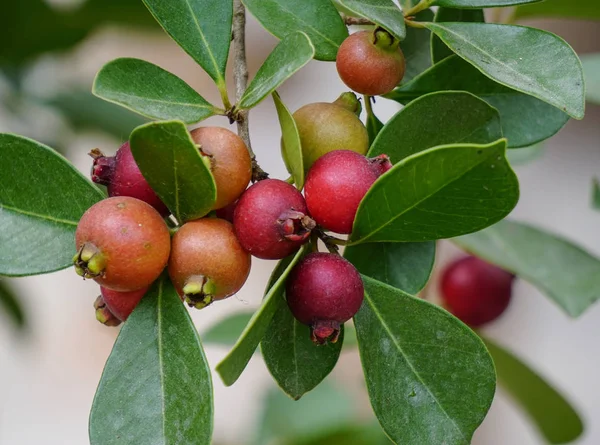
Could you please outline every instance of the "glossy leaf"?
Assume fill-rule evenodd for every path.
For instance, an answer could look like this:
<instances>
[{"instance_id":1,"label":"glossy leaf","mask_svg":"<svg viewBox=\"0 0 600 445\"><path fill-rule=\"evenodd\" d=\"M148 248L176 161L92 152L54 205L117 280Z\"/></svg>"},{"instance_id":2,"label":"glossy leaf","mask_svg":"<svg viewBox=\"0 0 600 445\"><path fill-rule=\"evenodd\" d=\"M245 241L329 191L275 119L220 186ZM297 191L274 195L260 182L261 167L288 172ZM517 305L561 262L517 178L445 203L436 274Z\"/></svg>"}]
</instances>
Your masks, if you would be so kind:
<instances>
[{"instance_id":1,"label":"glossy leaf","mask_svg":"<svg viewBox=\"0 0 600 445\"><path fill-rule=\"evenodd\" d=\"M419 98L410 103L388 121L373 144L369 152L368 156L375 156L386 153L394 164L407 157L433 147L446 144L461 143L486 144L502 138L501 122L497 110L479 98L469 93L453 91L440 91Z\"/></svg>"},{"instance_id":2,"label":"glossy leaf","mask_svg":"<svg viewBox=\"0 0 600 445\"><path fill-rule=\"evenodd\" d=\"M295 32L284 37L281 41L265 61L248 87L241 99L238 108L243 109L251 108L255 106L309 62L314 57L315 49L307 35L302 32Z\"/></svg>"},{"instance_id":3,"label":"glossy leaf","mask_svg":"<svg viewBox=\"0 0 600 445\"><path fill-rule=\"evenodd\" d=\"M222 346L233 346L238 338L241 334L253 315L253 312L239 312L231 315L218 322L206 331L202 333L202 339L205 344L214 344Z\"/></svg>"},{"instance_id":4,"label":"glossy leaf","mask_svg":"<svg viewBox=\"0 0 600 445\"><path fill-rule=\"evenodd\" d=\"M137 128L131 135L130 141L132 153L146 180L180 223L200 218L206 215L212 208L216 200L216 186L209 168L202 158L199 151L183 123L178 121L152 122Z\"/></svg>"},{"instance_id":5,"label":"glossy leaf","mask_svg":"<svg viewBox=\"0 0 600 445\"><path fill-rule=\"evenodd\" d=\"M0 279L0 312L3 312L13 323L17 328L22 329L27 327L28 321L25 313L17 297L10 287Z\"/></svg>"},{"instance_id":6,"label":"glossy leaf","mask_svg":"<svg viewBox=\"0 0 600 445\"><path fill-rule=\"evenodd\" d=\"M285 280L290 271L303 255L302 249L294 255L279 262L271 278L272 286L268 286L268 291L263 300L261 307L256 311L229 354L215 368L226 386L230 386L235 383L245 368L268 329L275 314L284 303Z\"/></svg>"},{"instance_id":7,"label":"glossy leaf","mask_svg":"<svg viewBox=\"0 0 600 445\"><path fill-rule=\"evenodd\" d=\"M406 36L406 29L404 21L404 16L402 12L392 0L339 0L339 3L352 13L351 15L365 18L377 25L385 29L398 39L403 40Z\"/></svg>"},{"instance_id":8,"label":"glossy leaf","mask_svg":"<svg viewBox=\"0 0 600 445\"><path fill-rule=\"evenodd\" d=\"M586 80L586 97L587 101L600 105L600 52L595 54L585 55L581 58ZM600 4L598 9L600 12Z\"/></svg>"},{"instance_id":9,"label":"glossy leaf","mask_svg":"<svg viewBox=\"0 0 600 445\"><path fill-rule=\"evenodd\" d=\"M168 279L162 278L156 282L137 307L122 328L105 367L94 401L90 418L90 445L145 444L160 444L191 443L201 445L210 445L213 425L213 391L210 370L199 337L186 309Z\"/></svg>"},{"instance_id":10,"label":"glossy leaf","mask_svg":"<svg viewBox=\"0 0 600 445\"><path fill-rule=\"evenodd\" d=\"M112 61L105 65L97 74L93 87L93 93L100 98L119 105L152 119L177 119L189 123L196 123L215 114L217 110L193 89L180 78L153 64L142 60L130 58L120 58Z\"/></svg>"},{"instance_id":11,"label":"glossy leaf","mask_svg":"<svg viewBox=\"0 0 600 445\"><path fill-rule=\"evenodd\" d=\"M467 22L484 23L485 19L483 9L458 9L442 7L439 7L435 15L435 22ZM450 48L441 41L439 37L432 33L431 36L431 51L432 63L434 64L454 54Z\"/></svg>"},{"instance_id":12,"label":"glossy leaf","mask_svg":"<svg viewBox=\"0 0 600 445\"><path fill-rule=\"evenodd\" d=\"M388 436L397 444L438 444L469 445L475 430L484 419L494 396L496 379L493 362L480 338L465 325L442 309L368 277L364 277L365 289L365 300L361 309L354 318L358 338L360 355L372 406L378 419Z\"/></svg>"},{"instance_id":13,"label":"glossy leaf","mask_svg":"<svg viewBox=\"0 0 600 445\"><path fill-rule=\"evenodd\" d=\"M405 57L406 63L405 73L402 82L407 82L427 69L431 66L431 32L426 28L422 28L408 27L406 31L406 38L401 44L401 49ZM424 22L428 22L434 20L434 13L429 9L417 13L415 17L415 21Z\"/></svg>"},{"instance_id":14,"label":"glossy leaf","mask_svg":"<svg viewBox=\"0 0 600 445\"><path fill-rule=\"evenodd\" d=\"M465 9L478 8L505 7L515 5L538 2L543 0L433 0L433 5L451 8L463 8Z\"/></svg>"},{"instance_id":15,"label":"glossy leaf","mask_svg":"<svg viewBox=\"0 0 600 445\"><path fill-rule=\"evenodd\" d=\"M494 361L499 385L508 392L533 421L545 438L551 444L563 444L572 442L583 433L584 427L582 420L575 409L562 395L540 376L508 351L488 339L483 338L484 342Z\"/></svg>"},{"instance_id":16,"label":"glossy leaf","mask_svg":"<svg viewBox=\"0 0 600 445\"><path fill-rule=\"evenodd\" d=\"M495 264L532 283L557 303L565 312L574 317L579 316L596 301L600 298L600 261L578 246L559 236L532 226L507 220L499 223L483 231L454 239L459 246L485 260Z\"/></svg>"},{"instance_id":17,"label":"glossy leaf","mask_svg":"<svg viewBox=\"0 0 600 445\"><path fill-rule=\"evenodd\" d=\"M395 242L424 241L447 238L480 230L493 224L508 215L517 203L519 194L517 178L505 158L506 140L501 140L488 145L461 144L436 147L406 158L377 180L359 205L350 240L354 244L369 242Z\"/></svg>"},{"instance_id":18,"label":"glossy leaf","mask_svg":"<svg viewBox=\"0 0 600 445\"><path fill-rule=\"evenodd\" d=\"M266 365L274 379L282 390L294 400L299 400L303 395L312 390L323 381L336 365L343 345L343 329L337 342L323 345L316 345L312 342L309 327L298 322L293 316L287 304L282 304L277 310L261 343L261 351Z\"/></svg>"},{"instance_id":19,"label":"glossy leaf","mask_svg":"<svg viewBox=\"0 0 600 445\"><path fill-rule=\"evenodd\" d=\"M225 88L225 71L230 47L233 9L233 0L143 0L144 3L161 26L210 76L220 88Z\"/></svg>"},{"instance_id":20,"label":"glossy leaf","mask_svg":"<svg viewBox=\"0 0 600 445\"><path fill-rule=\"evenodd\" d=\"M49 147L27 138L9 134L0 134L0 218L0 275L19 276L42 274L66 268L72 265L72 258L75 253L75 244L74 235L79 220L85 211L94 204L104 198L103 194L72 165L65 158Z\"/></svg>"},{"instance_id":21,"label":"glossy leaf","mask_svg":"<svg viewBox=\"0 0 600 445\"><path fill-rule=\"evenodd\" d=\"M508 140L509 148L524 147L535 144L556 134L566 123L569 119L568 115L560 110L534 97L509 88L494 81L484 75L473 66L457 56L451 56L435 65L408 83L401 86L386 96L401 103L405 104L422 95L441 90L456 90L467 91L476 95L498 110L504 135Z\"/></svg>"},{"instance_id":22,"label":"glossy leaf","mask_svg":"<svg viewBox=\"0 0 600 445\"><path fill-rule=\"evenodd\" d=\"M581 64L575 52L562 38L548 32L532 28L508 25L469 23L425 23L424 25L437 35L458 55L472 64L484 74L499 83L538 98L564 111L575 119L582 119L584 115L584 82ZM546 65L550 57L554 62L554 69L548 70Z\"/></svg>"},{"instance_id":23,"label":"glossy leaf","mask_svg":"<svg viewBox=\"0 0 600 445\"><path fill-rule=\"evenodd\" d=\"M595 177L593 181L592 202L593 209L600 210L600 182Z\"/></svg>"},{"instance_id":24,"label":"glossy leaf","mask_svg":"<svg viewBox=\"0 0 600 445\"><path fill-rule=\"evenodd\" d=\"M600 5L597 0L579 0L575 1L553 0L546 0L542 2L530 5L522 5L517 8L514 13L514 19L534 17L548 17L573 18L587 20L600 20Z\"/></svg>"},{"instance_id":25,"label":"glossy leaf","mask_svg":"<svg viewBox=\"0 0 600 445\"><path fill-rule=\"evenodd\" d=\"M304 183L304 168L301 141L298 128L292 114L282 101L278 93L274 91L272 95L277 112L282 134L282 147L283 157L296 186L298 190L302 190Z\"/></svg>"},{"instance_id":26,"label":"glossy leaf","mask_svg":"<svg viewBox=\"0 0 600 445\"><path fill-rule=\"evenodd\" d=\"M348 31L337 10L330 1L314 0L242 0L248 9L267 30L280 39L293 32L300 31L306 33L316 49L315 58L319 60L331 61L335 60L339 46L348 35Z\"/></svg>"},{"instance_id":27,"label":"glossy leaf","mask_svg":"<svg viewBox=\"0 0 600 445\"><path fill-rule=\"evenodd\" d=\"M415 295L424 288L430 276L434 265L436 248L435 242L424 242L422 243L370 243L348 247L344 250L344 257L354 264L360 273L399 289L409 294Z\"/></svg>"}]
</instances>

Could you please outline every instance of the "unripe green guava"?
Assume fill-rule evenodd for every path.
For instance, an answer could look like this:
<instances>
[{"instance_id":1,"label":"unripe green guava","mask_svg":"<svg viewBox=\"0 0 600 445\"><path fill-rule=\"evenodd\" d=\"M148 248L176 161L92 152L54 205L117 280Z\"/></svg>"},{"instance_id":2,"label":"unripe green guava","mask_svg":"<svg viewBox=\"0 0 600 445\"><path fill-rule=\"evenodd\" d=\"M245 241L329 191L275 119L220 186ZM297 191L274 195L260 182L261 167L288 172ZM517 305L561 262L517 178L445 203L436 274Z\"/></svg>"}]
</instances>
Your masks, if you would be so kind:
<instances>
[{"instance_id":1,"label":"unripe green guava","mask_svg":"<svg viewBox=\"0 0 600 445\"><path fill-rule=\"evenodd\" d=\"M308 171L315 161L325 154L335 150L350 150L364 155L368 152L369 142L367 130L358 117L361 108L360 103L353 93L345 93L333 103L327 103L323 102L308 104L297 110L293 115L297 125L301 141L303 156L304 170ZM283 157L289 171L289 165L283 149Z\"/></svg>"}]
</instances>

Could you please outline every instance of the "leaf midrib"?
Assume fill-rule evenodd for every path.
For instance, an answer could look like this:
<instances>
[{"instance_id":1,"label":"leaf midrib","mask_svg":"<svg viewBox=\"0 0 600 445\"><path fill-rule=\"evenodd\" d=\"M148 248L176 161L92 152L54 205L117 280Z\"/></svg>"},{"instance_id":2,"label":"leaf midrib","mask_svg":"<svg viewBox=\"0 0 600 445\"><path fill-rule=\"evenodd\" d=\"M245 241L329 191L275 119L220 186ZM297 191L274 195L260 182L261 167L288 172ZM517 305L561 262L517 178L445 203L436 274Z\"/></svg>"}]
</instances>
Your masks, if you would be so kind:
<instances>
[{"instance_id":1,"label":"leaf midrib","mask_svg":"<svg viewBox=\"0 0 600 445\"><path fill-rule=\"evenodd\" d=\"M468 169L457 176L452 178L447 182L444 183L430 194L414 203L403 211L391 218L385 223L368 233L367 235L356 240L351 241L348 245L350 246L354 244L367 242L365 241L376 234L410 211L416 208L420 204L426 201L441 190L460 179L480 165L491 156L497 144L479 148L483 150L489 149L488 156L482 156L481 162L476 163ZM404 163L404 164L414 156L418 156L422 155L426 152L424 151L414 154L403 160L397 165ZM384 195L387 201L387 196L384 192Z\"/></svg>"},{"instance_id":2,"label":"leaf midrib","mask_svg":"<svg viewBox=\"0 0 600 445\"><path fill-rule=\"evenodd\" d=\"M162 103L170 105L181 106L206 109L213 110L213 107L209 104L190 103L184 102L175 102L162 99L157 99L145 96L136 95L122 92L118 92L112 97L123 97L151 102ZM102 94L101 90L96 92L100 95Z\"/></svg>"},{"instance_id":3,"label":"leaf midrib","mask_svg":"<svg viewBox=\"0 0 600 445\"><path fill-rule=\"evenodd\" d=\"M365 299L369 304L375 315L380 321L382 326L398 350L413 373L441 410L442 412L452 424L466 444L469 442L463 432L455 421L446 411L436 396L432 392L419 373L415 368L391 331L380 312L375 305L368 292L365 289Z\"/></svg>"},{"instance_id":4,"label":"leaf midrib","mask_svg":"<svg viewBox=\"0 0 600 445\"><path fill-rule=\"evenodd\" d=\"M520 77L525 80L536 85L547 94L554 100L560 103L560 98L555 95L551 90L547 89L545 85L544 85L522 72L518 71L509 65L506 64L478 46L465 38L465 37L438 23L434 25L445 30L449 33L455 36L466 44L471 46L483 54L488 56L500 65L515 73L516 77ZM487 75L489 74L478 66L474 65L476 68ZM470 63L466 58L465 60Z\"/></svg>"},{"instance_id":5,"label":"leaf midrib","mask_svg":"<svg viewBox=\"0 0 600 445\"><path fill-rule=\"evenodd\" d=\"M78 225L78 221L73 221L57 218L51 216L28 211L9 206L5 204L0 203L0 211L6 209L15 213L24 215L39 219L50 221L58 224L62 224L76 227Z\"/></svg>"}]
</instances>

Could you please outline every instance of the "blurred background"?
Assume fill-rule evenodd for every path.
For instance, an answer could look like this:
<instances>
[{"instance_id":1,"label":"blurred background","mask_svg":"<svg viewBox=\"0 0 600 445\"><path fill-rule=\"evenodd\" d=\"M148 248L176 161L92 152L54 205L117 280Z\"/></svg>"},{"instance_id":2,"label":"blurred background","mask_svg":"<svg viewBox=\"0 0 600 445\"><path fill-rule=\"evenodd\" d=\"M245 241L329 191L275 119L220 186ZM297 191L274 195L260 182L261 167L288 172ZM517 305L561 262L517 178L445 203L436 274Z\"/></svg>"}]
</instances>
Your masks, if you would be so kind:
<instances>
[{"instance_id":1,"label":"blurred background","mask_svg":"<svg viewBox=\"0 0 600 445\"><path fill-rule=\"evenodd\" d=\"M111 155L144 119L90 95L94 74L107 62L118 57L139 57L166 68L188 82L209 101L217 104L221 98L207 74L156 26L140 0L23 0L3 3L0 31L0 132L18 133L43 142L62 152L86 175L92 163L87 153L96 147ZM119 330L97 323L92 305L99 291L92 281L83 282L70 269L52 275L0 280L0 378L0 445L79 445L89 443L87 431L88 416L97 383ZM214 373L216 419L214 444L353 445L389 443L375 422L368 400L357 350L348 341L337 366L325 383L296 403L276 388L260 358L254 358L240 379L232 388L225 388ZM484 330L488 337L523 359L563 393L583 417L587 429L575 444L594 445L600 443L600 355L596 344L600 329L600 305L596 305L576 321L569 318L535 288L520 279L515 283L513 303L502 318ZM600 175L600 107L589 103L584 121L570 121L558 135L513 162L521 183L521 200L513 215L518 221L530 222L560 234L600 257L600 213L590 208L592 178ZM483 445L534 445L547 443L508 395L500 389L489 414L472 443ZM291 111L309 102L332 101L345 89L333 64L313 61L278 91ZM274 263L255 259L249 281L237 296L191 314L201 334L234 313L246 313L258 306ZM272 101L266 100L252 112L250 120L252 143L263 168L277 178L287 177L279 149L280 131ZM565 38L581 55L600 52L600 22L555 17L523 20L519 23L547 29ZM248 54L251 77L278 41L249 16L247 35ZM462 253L450 243L440 243L435 274L422 296L437 301L436 276L442 266ZM228 352L228 336L212 335L205 346L209 362L213 368ZM384 122L400 108L396 103L380 99L375 106L375 112ZM201 124L230 127L226 118L212 117Z\"/></svg>"}]
</instances>

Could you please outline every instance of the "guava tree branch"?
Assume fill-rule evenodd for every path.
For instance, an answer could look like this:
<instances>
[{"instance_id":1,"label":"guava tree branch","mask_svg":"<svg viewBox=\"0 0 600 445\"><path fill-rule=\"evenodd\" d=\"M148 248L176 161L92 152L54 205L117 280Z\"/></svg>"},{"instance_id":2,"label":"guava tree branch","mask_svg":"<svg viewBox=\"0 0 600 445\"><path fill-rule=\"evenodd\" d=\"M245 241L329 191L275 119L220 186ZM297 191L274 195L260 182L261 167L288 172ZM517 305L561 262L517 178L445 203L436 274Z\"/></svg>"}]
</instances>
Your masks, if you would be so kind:
<instances>
[{"instance_id":1,"label":"guava tree branch","mask_svg":"<svg viewBox=\"0 0 600 445\"><path fill-rule=\"evenodd\" d=\"M374 24L371 20L359 17L355 17L347 16L342 14L342 17L344 21L347 26L356 25L372 25Z\"/></svg>"},{"instance_id":2,"label":"guava tree branch","mask_svg":"<svg viewBox=\"0 0 600 445\"><path fill-rule=\"evenodd\" d=\"M234 75L236 103L238 103L247 88L248 80L248 71L246 53L245 37L246 17L246 11L244 6L240 0L234 0L233 7L233 28L232 26L233 40ZM251 145L249 130L249 114L248 110L236 110L235 114L232 118L237 122L238 134L246 144L252 161L252 180L255 181L267 178L268 174L261 169L256 160L256 157Z\"/></svg>"}]
</instances>

